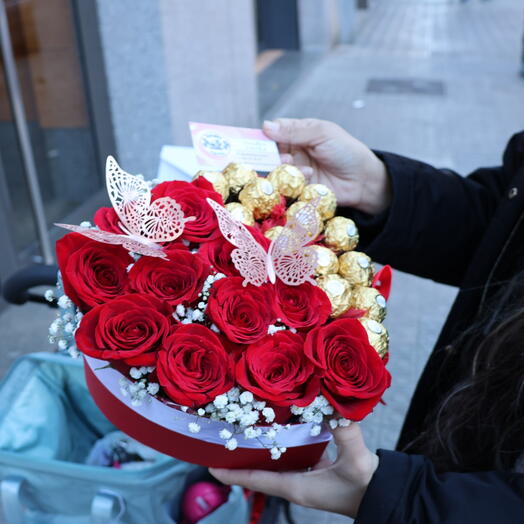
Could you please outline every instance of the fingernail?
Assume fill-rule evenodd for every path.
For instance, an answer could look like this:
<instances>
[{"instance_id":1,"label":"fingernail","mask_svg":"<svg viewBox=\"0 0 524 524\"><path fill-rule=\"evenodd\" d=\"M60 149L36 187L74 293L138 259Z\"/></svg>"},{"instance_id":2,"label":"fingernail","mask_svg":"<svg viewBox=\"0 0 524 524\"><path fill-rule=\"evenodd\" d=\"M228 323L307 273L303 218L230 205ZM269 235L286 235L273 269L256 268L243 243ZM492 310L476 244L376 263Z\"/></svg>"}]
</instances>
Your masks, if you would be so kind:
<instances>
[{"instance_id":1,"label":"fingernail","mask_svg":"<svg viewBox=\"0 0 524 524\"><path fill-rule=\"evenodd\" d=\"M263 127L267 130L271 132L278 132L278 131L280 128L280 124L277 122L272 121L268 120L265 120L263 123Z\"/></svg>"}]
</instances>

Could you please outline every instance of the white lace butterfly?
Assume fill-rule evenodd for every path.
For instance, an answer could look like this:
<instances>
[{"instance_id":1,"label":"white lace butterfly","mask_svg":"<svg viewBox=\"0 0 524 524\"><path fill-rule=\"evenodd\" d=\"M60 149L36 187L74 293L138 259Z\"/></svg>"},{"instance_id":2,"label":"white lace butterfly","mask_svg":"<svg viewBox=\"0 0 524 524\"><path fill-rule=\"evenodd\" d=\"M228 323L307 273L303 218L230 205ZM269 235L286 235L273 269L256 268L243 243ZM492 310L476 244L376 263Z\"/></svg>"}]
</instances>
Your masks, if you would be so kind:
<instances>
[{"instance_id":1,"label":"white lace butterfly","mask_svg":"<svg viewBox=\"0 0 524 524\"><path fill-rule=\"evenodd\" d=\"M314 202L307 203L293 218L289 219L281 234L271 243L267 252L254 238L245 225L235 220L225 208L213 200L208 198L208 202L216 214L221 232L226 239L236 247L231 254L232 261L237 269L244 278L243 285L252 284L258 287L268 281L275 283L277 277L287 285L299 285L305 282L315 283L313 277L317 263L316 252L306 245L315 239L319 231L319 226L316 216L316 207Z\"/></svg>"},{"instance_id":2,"label":"white lace butterfly","mask_svg":"<svg viewBox=\"0 0 524 524\"><path fill-rule=\"evenodd\" d=\"M75 225L59 224L54 225L82 234L87 237L103 243L121 245L127 250L141 255L154 257L167 258L159 243L173 241L181 235L186 221L194 220L194 217L185 218L180 206L175 200L169 197L162 197L151 202L151 192L149 186L140 177L132 175L122 170L113 157L108 155L106 166L106 181L107 189L111 203L120 220L119 226L125 234L117 234Z\"/></svg>"}]
</instances>

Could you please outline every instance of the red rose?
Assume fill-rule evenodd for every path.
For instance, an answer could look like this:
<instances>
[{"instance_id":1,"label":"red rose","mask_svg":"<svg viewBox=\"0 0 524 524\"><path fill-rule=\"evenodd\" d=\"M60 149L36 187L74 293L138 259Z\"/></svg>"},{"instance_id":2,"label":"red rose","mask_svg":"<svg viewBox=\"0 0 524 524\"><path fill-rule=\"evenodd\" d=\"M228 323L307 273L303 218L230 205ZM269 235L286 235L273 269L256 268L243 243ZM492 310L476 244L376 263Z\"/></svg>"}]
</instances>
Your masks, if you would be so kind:
<instances>
[{"instance_id":1,"label":"red rose","mask_svg":"<svg viewBox=\"0 0 524 524\"><path fill-rule=\"evenodd\" d=\"M124 234L123 230L120 227L120 220L114 208L110 207L103 207L98 209L94 216L94 222L97 227L101 230L117 234Z\"/></svg>"},{"instance_id":2,"label":"red rose","mask_svg":"<svg viewBox=\"0 0 524 524\"><path fill-rule=\"evenodd\" d=\"M233 360L226 352L217 336L207 327L196 324L178 326L165 341L159 353L156 370L159 382L168 396L178 404L195 407L201 406L213 401L216 396L226 392L233 386Z\"/></svg>"},{"instance_id":3,"label":"red rose","mask_svg":"<svg viewBox=\"0 0 524 524\"><path fill-rule=\"evenodd\" d=\"M273 311L274 296L271 287L264 285L259 287L251 285L243 286L243 277L229 277L220 280L213 285L208 302L207 312L212 320L230 341L242 344L248 344L256 342L267 334L268 327L275 318Z\"/></svg>"},{"instance_id":4,"label":"red rose","mask_svg":"<svg viewBox=\"0 0 524 524\"><path fill-rule=\"evenodd\" d=\"M149 257L141 257L133 266L129 273L130 285L131 289L143 293L150 294L174 305L185 303L190 303L196 300L205 280L209 272L199 255L190 253L182 248L170 250L171 260Z\"/></svg>"},{"instance_id":5,"label":"red rose","mask_svg":"<svg viewBox=\"0 0 524 524\"><path fill-rule=\"evenodd\" d=\"M84 312L97 305L102 304L122 294L127 285L128 277L126 269L134 260L125 249L119 246L97 242L77 233L69 233L56 242L56 253L66 295Z\"/></svg>"},{"instance_id":6,"label":"red rose","mask_svg":"<svg viewBox=\"0 0 524 524\"><path fill-rule=\"evenodd\" d=\"M275 286L276 294L275 314L288 326L300 329L310 328L322 325L327 321L331 312L331 303L327 295L318 287L307 282L297 286L290 286L285 284L278 279Z\"/></svg>"},{"instance_id":7,"label":"red rose","mask_svg":"<svg viewBox=\"0 0 524 524\"><path fill-rule=\"evenodd\" d=\"M236 378L238 383L258 397L271 402L278 406L289 406L293 404L304 407L310 404L320 391L320 378L314 374L316 368L304 353L302 337L289 331L280 331L273 335L268 335L255 344L250 345L240 358L236 366Z\"/></svg>"},{"instance_id":8,"label":"red rose","mask_svg":"<svg viewBox=\"0 0 524 524\"><path fill-rule=\"evenodd\" d=\"M200 247L199 251L206 263L227 276L239 276L240 274L235 267L231 258L231 253L236 247L221 235L219 238L205 243ZM270 240L255 229L249 226L246 226L258 243L267 250L270 244Z\"/></svg>"},{"instance_id":9,"label":"red rose","mask_svg":"<svg viewBox=\"0 0 524 524\"><path fill-rule=\"evenodd\" d=\"M315 329L308 333L305 344L305 351L308 356L323 372L321 387L322 392L325 396L341 415L349 419L359 421L372 411L374 407L380 400L384 392L390 385L391 377L379 355L369 343L366 331L358 320L349 318L344 318Z\"/></svg>"},{"instance_id":10,"label":"red rose","mask_svg":"<svg viewBox=\"0 0 524 524\"><path fill-rule=\"evenodd\" d=\"M170 333L172 308L164 302L150 295L134 294L126 294L106 304L95 307L84 316L76 333L75 338L78 348L87 355L104 360L123 360L127 365L150 366L155 364L157 352L162 340Z\"/></svg>"},{"instance_id":11,"label":"red rose","mask_svg":"<svg viewBox=\"0 0 524 524\"><path fill-rule=\"evenodd\" d=\"M210 198L223 205L222 197L215 191L204 189L188 182L180 181L171 181L159 184L152 191L153 199L164 197L171 197L179 203L186 217L195 217L195 219L185 223L182 238L192 242L203 242L218 238L221 234L218 225L217 219L213 210L206 200L206 198Z\"/></svg>"}]
</instances>

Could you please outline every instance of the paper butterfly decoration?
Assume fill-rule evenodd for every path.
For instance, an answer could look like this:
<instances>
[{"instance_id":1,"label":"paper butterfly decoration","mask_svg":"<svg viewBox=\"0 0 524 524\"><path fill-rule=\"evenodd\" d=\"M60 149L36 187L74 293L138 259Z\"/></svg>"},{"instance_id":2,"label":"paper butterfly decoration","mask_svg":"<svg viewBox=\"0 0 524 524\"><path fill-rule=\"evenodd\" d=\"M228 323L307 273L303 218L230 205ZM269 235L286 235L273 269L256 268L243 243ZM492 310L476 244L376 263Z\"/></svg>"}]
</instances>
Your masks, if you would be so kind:
<instances>
[{"instance_id":1,"label":"paper butterfly decoration","mask_svg":"<svg viewBox=\"0 0 524 524\"><path fill-rule=\"evenodd\" d=\"M315 283L313 277L317 262L316 252L311 248L306 246L318 235L319 225L315 214L316 207L314 202L306 204L294 217L288 220L280 235L271 243L267 252L255 239L245 225L235 220L225 208L210 198L206 199L216 214L221 232L226 239L236 247L230 254L234 265L244 278L243 285L252 284L258 287L268 281L275 283L277 277L287 285L299 285L305 282Z\"/></svg>"},{"instance_id":2,"label":"paper butterfly decoration","mask_svg":"<svg viewBox=\"0 0 524 524\"><path fill-rule=\"evenodd\" d=\"M103 243L121 245L129 251L142 255L167 259L167 255L163 252L162 247L159 243L173 241L181 235L186 221L194 220L194 217L185 218L180 206L175 200L169 197L162 197L151 202L151 191L147 183L139 177L130 174L121 169L113 157L109 155L106 162L106 184L111 203L120 220L119 225L125 234L117 234L76 225L60 224L55 225L81 234L87 237Z\"/></svg>"}]
</instances>

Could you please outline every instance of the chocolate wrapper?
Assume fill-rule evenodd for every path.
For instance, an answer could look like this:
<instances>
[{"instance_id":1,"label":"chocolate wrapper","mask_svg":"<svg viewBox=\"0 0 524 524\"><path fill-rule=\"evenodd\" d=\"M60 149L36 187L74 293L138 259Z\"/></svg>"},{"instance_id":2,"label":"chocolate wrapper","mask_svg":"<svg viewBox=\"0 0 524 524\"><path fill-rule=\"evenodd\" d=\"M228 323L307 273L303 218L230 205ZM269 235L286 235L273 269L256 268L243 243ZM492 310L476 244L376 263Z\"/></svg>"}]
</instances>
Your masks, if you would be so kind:
<instances>
[{"instance_id":1,"label":"chocolate wrapper","mask_svg":"<svg viewBox=\"0 0 524 524\"><path fill-rule=\"evenodd\" d=\"M337 317L344 313L350 308L351 302L351 287L347 280L337 274L331 274L319 277L316 281L319 287L326 293L330 300L332 307L331 317Z\"/></svg>"},{"instance_id":2,"label":"chocolate wrapper","mask_svg":"<svg viewBox=\"0 0 524 524\"><path fill-rule=\"evenodd\" d=\"M290 206L286 211L286 219L288 220L296 215L307 203L302 201L297 201ZM315 210L315 215L317 218L319 226L319 233L323 227L323 222L319 213L318 210Z\"/></svg>"},{"instance_id":3,"label":"chocolate wrapper","mask_svg":"<svg viewBox=\"0 0 524 524\"><path fill-rule=\"evenodd\" d=\"M364 318L359 319L366 331L368 335L369 342L383 359L387 355L389 344L389 336L385 327L380 323L372 319L364 317Z\"/></svg>"},{"instance_id":4,"label":"chocolate wrapper","mask_svg":"<svg viewBox=\"0 0 524 524\"><path fill-rule=\"evenodd\" d=\"M316 245L310 246L315 252L317 256L317 267L316 265L315 275L319 276L337 273L339 269L339 262L334 252L328 248L324 246Z\"/></svg>"},{"instance_id":5,"label":"chocolate wrapper","mask_svg":"<svg viewBox=\"0 0 524 524\"><path fill-rule=\"evenodd\" d=\"M299 197L303 191L306 184L305 178L301 171L296 167L289 164L282 164L276 168L269 174L268 179L277 189L280 193L282 195L289 198L295 199Z\"/></svg>"},{"instance_id":6,"label":"chocolate wrapper","mask_svg":"<svg viewBox=\"0 0 524 524\"><path fill-rule=\"evenodd\" d=\"M322 184L309 184L304 189L298 200L307 202L315 199L320 198L317 208L320 215L323 220L328 220L334 216L337 204L336 203L335 193L326 186Z\"/></svg>"},{"instance_id":7,"label":"chocolate wrapper","mask_svg":"<svg viewBox=\"0 0 524 524\"><path fill-rule=\"evenodd\" d=\"M239 199L242 204L253 212L253 215L256 220L263 219L269 216L274 207L280 203L280 195L271 182L265 178L257 176L255 180L246 185L239 193Z\"/></svg>"},{"instance_id":8,"label":"chocolate wrapper","mask_svg":"<svg viewBox=\"0 0 524 524\"><path fill-rule=\"evenodd\" d=\"M246 225L253 226L255 222L252 211L241 204L237 202L232 202L224 206L230 212L234 219Z\"/></svg>"},{"instance_id":9,"label":"chocolate wrapper","mask_svg":"<svg viewBox=\"0 0 524 524\"><path fill-rule=\"evenodd\" d=\"M338 258L339 264L339 273L350 282L351 285L356 286L370 286L373 278L373 266L370 257L360 252L350 251L343 254Z\"/></svg>"},{"instance_id":10,"label":"chocolate wrapper","mask_svg":"<svg viewBox=\"0 0 524 524\"><path fill-rule=\"evenodd\" d=\"M243 187L257 178L257 173L252 169L244 165L235 163L229 163L223 171L223 174L228 184L230 192L238 193Z\"/></svg>"},{"instance_id":11,"label":"chocolate wrapper","mask_svg":"<svg viewBox=\"0 0 524 524\"><path fill-rule=\"evenodd\" d=\"M359 239L358 231L354 222L350 219L343 217L334 217L326 223L324 235L326 245L336 251L349 251L353 249L357 246Z\"/></svg>"},{"instance_id":12,"label":"chocolate wrapper","mask_svg":"<svg viewBox=\"0 0 524 524\"><path fill-rule=\"evenodd\" d=\"M281 226L276 226L274 227L269 229L263 234L272 241L273 241L279 236L283 229L283 227Z\"/></svg>"},{"instance_id":13,"label":"chocolate wrapper","mask_svg":"<svg viewBox=\"0 0 524 524\"><path fill-rule=\"evenodd\" d=\"M366 311L366 316L381 323L385 319L387 307L385 298L375 288L367 287L355 287L352 294L351 305L353 308Z\"/></svg>"}]
</instances>

